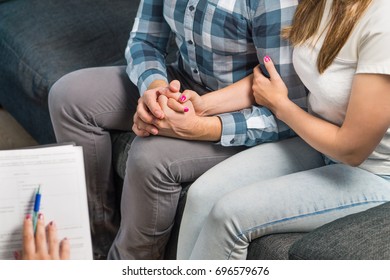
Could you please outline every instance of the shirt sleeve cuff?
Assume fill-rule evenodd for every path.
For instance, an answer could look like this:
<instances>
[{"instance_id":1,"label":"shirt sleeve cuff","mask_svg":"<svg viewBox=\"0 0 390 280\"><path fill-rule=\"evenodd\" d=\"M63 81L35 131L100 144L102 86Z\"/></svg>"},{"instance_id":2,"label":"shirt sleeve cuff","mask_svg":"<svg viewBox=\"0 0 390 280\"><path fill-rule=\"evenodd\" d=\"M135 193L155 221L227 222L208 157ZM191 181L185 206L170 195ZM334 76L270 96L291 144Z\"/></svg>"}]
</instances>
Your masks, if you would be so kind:
<instances>
[{"instance_id":1,"label":"shirt sleeve cuff","mask_svg":"<svg viewBox=\"0 0 390 280\"><path fill-rule=\"evenodd\" d=\"M241 146L245 144L246 140L246 133L247 127L246 120L243 114L236 112L238 113L230 113L218 115L221 121L222 125L222 131L220 143L223 146Z\"/></svg>"},{"instance_id":2,"label":"shirt sleeve cuff","mask_svg":"<svg viewBox=\"0 0 390 280\"><path fill-rule=\"evenodd\" d=\"M167 82L168 84L168 80L167 78L164 74L157 70L151 70L144 72L141 77L138 81L138 86L137 84L141 97L143 94L148 88L153 81L158 80L163 80Z\"/></svg>"}]
</instances>

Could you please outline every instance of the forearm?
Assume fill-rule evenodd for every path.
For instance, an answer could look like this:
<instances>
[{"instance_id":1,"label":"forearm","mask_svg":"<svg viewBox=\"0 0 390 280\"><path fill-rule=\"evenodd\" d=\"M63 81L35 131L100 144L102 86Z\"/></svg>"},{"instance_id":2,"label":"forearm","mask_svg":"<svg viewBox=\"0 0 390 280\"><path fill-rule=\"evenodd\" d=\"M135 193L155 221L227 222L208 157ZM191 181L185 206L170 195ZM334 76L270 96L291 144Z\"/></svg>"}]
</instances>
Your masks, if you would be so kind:
<instances>
[{"instance_id":1,"label":"forearm","mask_svg":"<svg viewBox=\"0 0 390 280\"><path fill-rule=\"evenodd\" d=\"M168 114L168 120L159 120L154 123L159 128L159 135L163 136L170 137L187 140L202 141L211 141L216 142L220 140L221 134L222 129L221 122L219 118L215 116L207 117L199 117L191 118L191 120L187 120L176 122L178 121L170 118Z\"/></svg>"},{"instance_id":2,"label":"forearm","mask_svg":"<svg viewBox=\"0 0 390 280\"><path fill-rule=\"evenodd\" d=\"M202 117L200 122L198 122L196 126L195 124L196 137L191 140L210 141L217 142L221 139L222 126L220 118L215 116L210 116L212 117Z\"/></svg>"},{"instance_id":3,"label":"forearm","mask_svg":"<svg viewBox=\"0 0 390 280\"><path fill-rule=\"evenodd\" d=\"M228 112L232 112L251 107L251 105L255 103L252 92L252 82L253 76L251 75L229 86L219 90L203 95L202 98L206 105L202 115L209 116Z\"/></svg>"},{"instance_id":4,"label":"forearm","mask_svg":"<svg viewBox=\"0 0 390 280\"><path fill-rule=\"evenodd\" d=\"M160 79L167 80L165 55L171 31L163 16L163 1L141 1L139 11L135 20L125 52L125 57L127 61L127 72L131 81L138 86L140 93L144 92L154 80Z\"/></svg>"}]
</instances>

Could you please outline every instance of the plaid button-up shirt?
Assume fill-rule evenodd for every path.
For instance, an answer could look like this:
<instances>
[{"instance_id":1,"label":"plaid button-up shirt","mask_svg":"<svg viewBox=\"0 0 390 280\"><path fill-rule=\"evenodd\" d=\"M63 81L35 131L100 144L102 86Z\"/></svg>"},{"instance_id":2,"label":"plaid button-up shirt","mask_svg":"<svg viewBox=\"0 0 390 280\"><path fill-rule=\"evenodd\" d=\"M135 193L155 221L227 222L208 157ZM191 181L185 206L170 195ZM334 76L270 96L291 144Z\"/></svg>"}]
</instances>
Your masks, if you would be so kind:
<instances>
[{"instance_id":1,"label":"plaid button-up shirt","mask_svg":"<svg viewBox=\"0 0 390 280\"><path fill-rule=\"evenodd\" d=\"M165 57L171 34L173 33L178 47L178 58L175 65L195 81L211 91L225 87L249 75L257 64L262 63L262 59L266 54L271 57L289 90L289 98L302 107L306 107L306 90L292 67L292 48L286 41L281 39L280 32L282 27L290 24L297 5L298 0L191 0L187 1L179 0L166 1L162 0L141 0L139 8L125 53L128 64L127 71L131 80L138 86L141 95L153 81L157 79L167 80L166 65ZM222 135L220 143L225 146L233 146L242 145L251 146L288 137L294 134L287 126L275 118L267 108L257 106L248 109L219 115L222 122Z\"/></svg>"}]
</instances>

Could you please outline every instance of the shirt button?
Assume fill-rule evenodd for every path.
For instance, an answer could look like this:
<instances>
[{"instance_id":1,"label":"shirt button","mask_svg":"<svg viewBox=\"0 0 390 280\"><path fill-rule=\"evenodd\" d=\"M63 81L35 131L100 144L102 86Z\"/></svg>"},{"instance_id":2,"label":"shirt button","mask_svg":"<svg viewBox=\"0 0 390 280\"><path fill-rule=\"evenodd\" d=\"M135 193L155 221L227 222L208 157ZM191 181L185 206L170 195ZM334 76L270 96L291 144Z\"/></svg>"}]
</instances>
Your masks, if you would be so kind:
<instances>
[{"instance_id":1,"label":"shirt button","mask_svg":"<svg viewBox=\"0 0 390 280\"><path fill-rule=\"evenodd\" d=\"M193 11L195 8L192 4L189 8L190 11Z\"/></svg>"},{"instance_id":2,"label":"shirt button","mask_svg":"<svg viewBox=\"0 0 390 280\"><path fill-rule=\"evenodd\" d=\"M194 68L193 73L197 74L199 72L197 71L199 70L195 69Z\"/></svg>"},{"instance_id":3,"label":"shirt button","mask_svg":"<svg viewBox=\"0 0 390 280\"><path fill-rule=\"evenodd\" d=\"M192 40L188 40L188 44L192 45L193 43L193 41Z\"/></svg>"}]
</instances>

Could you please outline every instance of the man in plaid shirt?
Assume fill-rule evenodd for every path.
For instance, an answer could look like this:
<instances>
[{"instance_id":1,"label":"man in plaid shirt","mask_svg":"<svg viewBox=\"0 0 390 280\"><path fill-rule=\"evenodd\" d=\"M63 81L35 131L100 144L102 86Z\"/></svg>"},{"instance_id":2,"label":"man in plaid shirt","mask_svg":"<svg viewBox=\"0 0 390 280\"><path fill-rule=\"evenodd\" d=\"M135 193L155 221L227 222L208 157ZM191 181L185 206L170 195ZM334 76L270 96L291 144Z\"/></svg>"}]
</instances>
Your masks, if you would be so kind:
<instances>
[{"instance_id":1,"label":"man in plaid shirt","mask_svg":"<svg viewBox=\"0 0 390 280\"><path fill-rule=\"evenodd\" d=\"M125 53L128 64L126 70L133 84L123 78L124 67L108 67L101 69L87 69L61 79L52 89L50 106L54 127L58 141L74 141L84 147L88 190L90 198L91 225L96 252L110 241L110 235L104 232L116 233L113 223L114 201L106 196L113 188L108 131L112 129L128 130L132 129L137 136L133 142L128 156L121 203L121 225L109 253L109 259L160 259L164 257L165 249L173 224L182 184L191 183L207 170L231 156L251 146L292 136L293 132L283 123L277 120L268 109L255 106L251 88L252 71L266 55L271 57L289 90L290 98L303 108L306 103L306 91L293 69L289 44L280 37L281 28L290 24L299 0L259 0L255 1L225 0L141 0L139 8ZM172 38L178 49L176 59L168 64L165 57ZM77 109L63 110L70 104L77 104ZM80 87L80 80L89 81Z\"/></svg>"}]
</instances>

